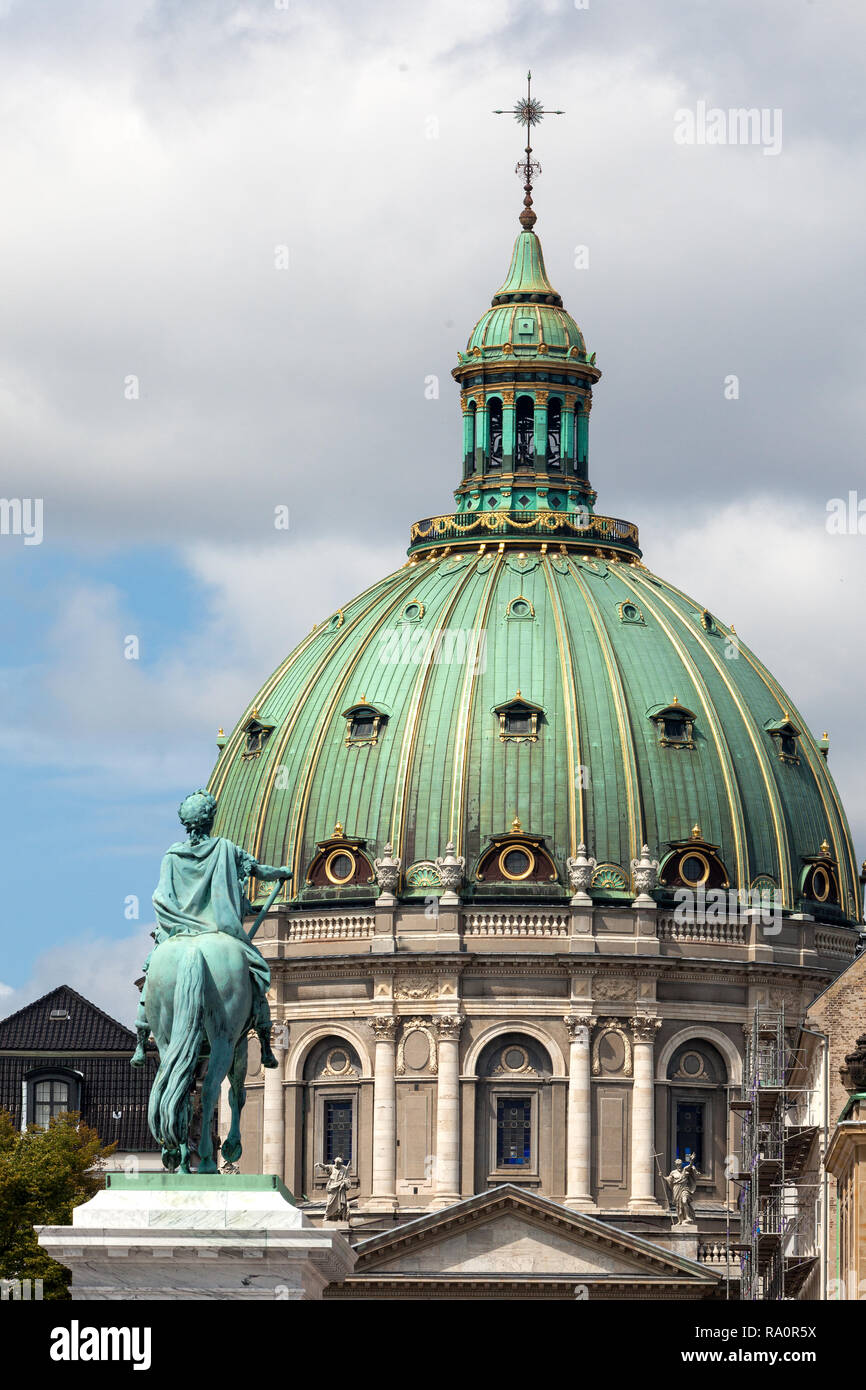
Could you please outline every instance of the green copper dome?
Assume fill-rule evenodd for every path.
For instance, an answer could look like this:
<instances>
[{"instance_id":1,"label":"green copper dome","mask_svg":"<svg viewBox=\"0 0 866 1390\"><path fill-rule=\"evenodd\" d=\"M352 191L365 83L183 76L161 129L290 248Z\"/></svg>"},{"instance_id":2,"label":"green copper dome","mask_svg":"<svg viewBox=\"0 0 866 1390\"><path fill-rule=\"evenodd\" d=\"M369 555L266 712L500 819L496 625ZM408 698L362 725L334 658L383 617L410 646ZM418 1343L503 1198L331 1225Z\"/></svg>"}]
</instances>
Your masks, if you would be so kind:
<instances>
[{"instance_id":1,"label":"green copper dome","mask_svg":"<svg viewBox=\"0 0 866 1390\"><path fill-rule=\"evenodd\" d=\"M786 693L730 628L643 565L632 523L592 514L586 447L591 388L601 376L546 273L538 237L527 229L518 236L507 278L474 331L456 369L464 415L464 460L456 513L415 523L409 561L317 626L260 689L222 747L209 787L218 797L217 828L267 863L291 863L295 874L286 894L294 903L373 901L379 877L405 898L420 898L443 887L436 860L452 852L465 860L464 899L569 900L568 859L585 851L597 861L590 891L596 898L630 902L635 892L631 866L646 844L660 863L660 900L684 882L774 892L784 908L832 922L860 920L860 889L850 832L824 754ZM546 868L529 880L510 869L507 846L516 837Z\"/></svg>"},{"instance_id":2,"label":"green copper dome","mask_svg":"<svg viewBox=\"0 0 866 1390\"><path fill-rule=\"evenodd\" d=\"M218 828L269 863L288 862L296 868L292 894L310 895L304 881L318 847L340 823L346 836L362 840L372 861L390 843L406 871L444 855L449 840L466 859L469 883L484 849L518 817L525 833L542 838L558 870L558 883L542 891L567 898L566 861L583 841L600 864L612 871L597 884L600 897L632 894L629 865L646 842L660 859L699 826L701 841L714 845L733 888L772 882L788 909L801 908L804 871L826 842L840 881L839 917L860 917L856 867L848 827L824 757L791 702L759 660L696 603L637 563L536 549L478 552L477 547L407 565L359 596L310 634L262 688L225 745L209 786L219 800ZM518 699L540 711L535 739L502 739L500 708ZM691 716L688 745L663 741L658 713L679 706ZM349 709L366 706L381 717L375 741L351 743ZM252 712L270 731L259 754L246 753ZM782 760L776 726L787 721L797 729L792 760ZM331 896L353 896L353 889L334 889Z\"/></svg>"}]
</instances>

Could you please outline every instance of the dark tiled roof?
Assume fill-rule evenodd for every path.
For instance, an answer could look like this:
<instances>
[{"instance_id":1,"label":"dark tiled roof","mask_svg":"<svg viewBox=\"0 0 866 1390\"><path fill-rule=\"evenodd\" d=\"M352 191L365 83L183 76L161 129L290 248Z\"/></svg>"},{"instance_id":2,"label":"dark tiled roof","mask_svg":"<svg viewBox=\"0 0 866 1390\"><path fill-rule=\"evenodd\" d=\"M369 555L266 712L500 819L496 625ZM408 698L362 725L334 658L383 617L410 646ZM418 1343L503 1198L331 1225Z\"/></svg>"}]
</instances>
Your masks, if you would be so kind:
<instances>
[{"instance_id":1,"label":"dark tiled roof","mask_svg":"<svg viewBox=\"0 0 866 1390\"><path fill-rule=\"evenodd\" d=\"M147 1126L147 1102L159 1059L151 1045L145 1067L135 1070L128 1065L136 1042L134 1033L68 986L63 984L0 1022L0 1059L0 1108L10 1111L17 1127L21 1124L23 1083L32 1071L48 1067L76 1072L81 1079L80 1112L82 1121L95 1129L104 1143L117 1142L120 1151L151 1151L157 1148ZM52 1010L60 1011L69 1017L51 1019Z\"/></svg>"},{"instance_id":2,"label":"dark tiled roof","mask_svg":"<svg viewBox=\"0 0 866 1390\"><path fill-rule=\"evenodd\" d=\"M117 1142L119 1151L154 1151L157 1146L147 1126L147 1106L150 1089L159 1061L154 1050L149 1053L145 1067L136 1070L129 1066L130 1048L127 1053L113 1057L89 1056L85 1053L71 1053L60 1056L42 1057L35 1051L30 1055L0 1056L0 1107L10 1112L16 1127L20 1127L23 1083L29 1072L46 1068L71 1071L79 1074L81 1082L80 1112L82 1121L97 1131L103 1143Z\"/></svg>"},{"instance_id":3,"label":"dark tiled roof","mask_svg":"<svg viewBox=\"0 0 866 1390\"><path fill-rule=\"evenodd\" d=\"M0 1022L0 1050L31 1051L35 1049L55 1050L116 1051L130 1052L135 1046L135 1037L132 1031L112 1018L69 986L61 985ZM66 1019L51 1020L51 1010L62 1010L70 1016Z\"/></svg>"}]
</instances>

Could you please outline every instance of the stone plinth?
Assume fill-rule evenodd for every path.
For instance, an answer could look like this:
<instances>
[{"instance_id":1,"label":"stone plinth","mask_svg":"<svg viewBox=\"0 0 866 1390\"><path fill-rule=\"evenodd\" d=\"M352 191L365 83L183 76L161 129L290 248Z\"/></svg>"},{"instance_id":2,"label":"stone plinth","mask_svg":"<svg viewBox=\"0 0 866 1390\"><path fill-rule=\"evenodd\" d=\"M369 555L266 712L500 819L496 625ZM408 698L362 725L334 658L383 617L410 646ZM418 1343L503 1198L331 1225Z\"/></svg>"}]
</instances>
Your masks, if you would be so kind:
<instances>
[{"instance_id":1,"label":"stone plinth","mask_svg":"<svg viewBox=\"0 0 866 1390\"><path fill-rule=\"evenodd\" d=\"M72 1271L71 1296L80 1300L170 1300L181 1299L318 1300L326 1284L343 1279L353 1269L356 1256L343 1235L327 1228L316 1228L295 1205L289 1192L276 1176L151 1174L127 1175L108 1174L106 1189L74 1210L72 1227L37 1227L41 1247Z\"/></svg>"}]
</instances>

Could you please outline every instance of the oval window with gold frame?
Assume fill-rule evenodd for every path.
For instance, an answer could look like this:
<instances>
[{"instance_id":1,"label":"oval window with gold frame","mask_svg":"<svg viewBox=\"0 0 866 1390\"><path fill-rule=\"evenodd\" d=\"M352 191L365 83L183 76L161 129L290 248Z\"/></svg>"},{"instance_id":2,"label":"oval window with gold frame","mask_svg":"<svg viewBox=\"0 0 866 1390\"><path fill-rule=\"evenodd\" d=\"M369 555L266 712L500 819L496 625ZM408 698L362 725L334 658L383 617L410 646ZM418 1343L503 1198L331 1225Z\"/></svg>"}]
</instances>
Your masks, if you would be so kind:
<instances>
[{"instance_id":1,"label":"oval window with gold frame","mask_svg":"<svg viewBox=\"0 0 866 1390\"><path fill-rule=\"evenodd\" d=\"M818 866L813 870L811 883L812 897L819 902L824 902L828 899L831 889L831 883L829 875L826 869L822 866Z\"/></svg>"},{"instance_id":2,"label":"oval window with gold frame","mask_svg":"<svg viewBox=\"0 0 866 1390\"><path fill-rule=\"evenodd\" d=\"M355 873L355 858L343 848L332 850L325 861L325 872L328 879L337 886L345 885L352 879Z\"/></svg>"},{"instance_id":3,"label":"oval window with gold frame","mask_svg":"<svg viewBox=\"0 0 866 1390\"><path fill-rule=\"evenodd\" d=\"M689 851L680 861L678 868L679 875L683 882L691 887L697 887L707 882L710 874L710 864L706 856L696 851Z\"/></svg>"},{"instance_id":4,"label":"oval window with gold frame","mask_svg":"<svg viewBox=\"0 0 866 1390\"><path fill-rule=\"evenodd\" d=\"M503 877L511 881L520 881L530 876L536 867L536 858L530 849L522 846L506 846L499 855L499 867Z\"/></svg>"}]
</instances>

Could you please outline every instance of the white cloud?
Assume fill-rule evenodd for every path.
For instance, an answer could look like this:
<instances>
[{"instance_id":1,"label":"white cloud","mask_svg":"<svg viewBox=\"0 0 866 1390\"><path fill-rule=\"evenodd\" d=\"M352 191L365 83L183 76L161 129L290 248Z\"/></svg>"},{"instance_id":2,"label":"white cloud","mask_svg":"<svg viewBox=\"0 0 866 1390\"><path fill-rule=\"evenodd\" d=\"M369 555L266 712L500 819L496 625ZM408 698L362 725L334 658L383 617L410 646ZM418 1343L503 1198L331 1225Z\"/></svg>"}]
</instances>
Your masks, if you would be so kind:
<instances>
[{"instance_id":1,"label":"white cloud","mask_svg":"<svg viewBox=\"0 0 866 1390\"><path fill-rule=\"evenodd\" d=\"M141 967L154 943L149 934L154 926L150 925L138 927L133 934L119 939L81 935L70 941L62 941L36 956L28 979L19 989L0 984L0 1009L5 1018L61 984L67 984L126 1026L132 1026L138 1001L134 981L141 977Z\"/></svg>"}]
</instances>

